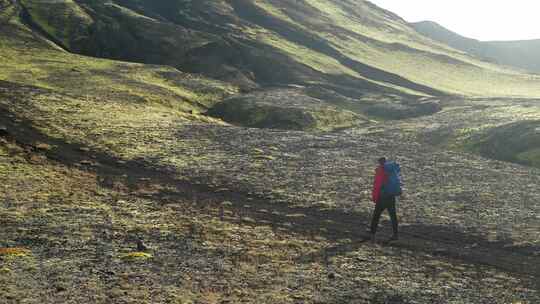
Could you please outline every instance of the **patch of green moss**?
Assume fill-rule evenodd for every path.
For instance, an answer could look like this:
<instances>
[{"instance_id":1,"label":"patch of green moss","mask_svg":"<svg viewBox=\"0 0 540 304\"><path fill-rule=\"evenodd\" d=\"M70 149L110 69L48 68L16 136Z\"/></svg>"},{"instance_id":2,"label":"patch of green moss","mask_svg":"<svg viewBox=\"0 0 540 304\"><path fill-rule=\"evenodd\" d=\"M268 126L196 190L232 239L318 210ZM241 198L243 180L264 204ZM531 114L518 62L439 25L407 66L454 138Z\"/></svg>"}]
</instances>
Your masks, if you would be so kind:
<instances>
[{"instance_id":1,"label":"patch of green moss","mask_svg":"<svg viewBox=\"0 0 540 304\"><path fill-rule=\"evenodd\" d=\"M13 257L26 257L30 255L31 253L32 252L28 249L24 248L19 248L15 247L13 248L0 248L0 256Z\"/></svg>"},{"instance_id":2,"label":"patch of green moss","mask_svg":"<svg viewBox=\"0 0 540 304\"><path fill-rule=\"evenodd\" d=\"M490 128L470 137L463 146L470 151L475 152L490 158L533 166L540 167L540 121L536 120L526 120Z\"/></svg>"},{"instance_id":3,"label":"patch of green moss","mask_svg":"<svg viewBox=\"0 0 540 304\"><path fill-rule=\"evenodd\" d=\"M275 157L274 157L270 155L256 155L254 158L258 160L275 160Z\"/></svg>"},{"instance_id":4,"label":"patch of green moss","mask_svg":"<svg viewBox=\"0 0 540 304\"><path fill-rule=\"evenodd\" d=\"M305 95L299 95L292 91L286 91L270 92L261 96L255 95L229 99L218 104L209 110L208 114L212 116L217 117L231 123L248 127L281 129L288 130L319 131L328 131L355 126L362 122L362 118L355 113L330 106L316 99L311 98Z\"/></svg>"},{"instance_id":5,"label":"patch of green moss","mask_svg":"<svg viewBox=\"0 0 540 304\"><path fill-rule=\"evenodd\" d=\"M123 260L130 261L147 260L153 258L153 257L151 254L143 252L132 252L122 255L121 258Z\"/></svg>"},{"instance_id":6,"label":"patch of green moss","mask_svg":"<svg viewBox=\"0 0 540 304\"><path fill-rule=\"evenodd\" d=\"M540 148L535 148L516 154L516 158L520 163L524 163L529 164L536 167L540 167Z\"/></svg>"},{"instance_id":7,"label":"patch of green moss","mask_svg":"<svg viewBox=\"0 0 540 304\"><path fill-rule=\"evenodd\" d=\"M90 27L94 21L77 3L71 0L63 0L51 2L38 1L34 0L22 0L21 2L25 7L27 11L29 20L38 26L50 36L62 43L64 47L69 48L73 45L78 48L81 41L89 38L90 34Z\"/></svg>"}]
</instances>

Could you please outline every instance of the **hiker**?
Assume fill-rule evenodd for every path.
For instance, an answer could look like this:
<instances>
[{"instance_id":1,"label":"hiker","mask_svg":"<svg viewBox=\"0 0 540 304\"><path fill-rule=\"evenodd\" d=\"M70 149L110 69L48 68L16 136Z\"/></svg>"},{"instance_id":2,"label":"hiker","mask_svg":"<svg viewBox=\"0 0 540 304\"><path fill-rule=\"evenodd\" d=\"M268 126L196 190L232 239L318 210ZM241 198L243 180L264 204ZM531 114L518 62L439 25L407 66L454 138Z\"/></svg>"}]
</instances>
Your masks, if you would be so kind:
<instances>
[{"instance_id":1,"label":"hiker","mask_svg":"<svg viewBox=\"0 0 540 304\"><path fill-rule=\"evenodd\" d=\"M385 157L378 158L378 167L376 168L372 194L372 198L375 205L370 231L372 240L374 241L380 218L383 211L388 210L392 223L393 235L390 240L398 240L398 221L396 211L396 197L401 195L401 190L400 169L399 164L392 162L387 162Z\"/></svg>"}]
</instances>

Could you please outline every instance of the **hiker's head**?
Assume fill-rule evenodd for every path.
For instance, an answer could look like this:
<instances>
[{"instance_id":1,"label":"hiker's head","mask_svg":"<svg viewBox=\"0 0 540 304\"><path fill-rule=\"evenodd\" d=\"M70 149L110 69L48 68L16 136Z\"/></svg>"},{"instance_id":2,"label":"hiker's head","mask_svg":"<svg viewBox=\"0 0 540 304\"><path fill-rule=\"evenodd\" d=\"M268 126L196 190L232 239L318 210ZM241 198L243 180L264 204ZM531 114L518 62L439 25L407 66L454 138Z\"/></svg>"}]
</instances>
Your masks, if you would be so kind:
<instances>
[{"instance_id":1,"label":"hiker's head","mask_svg":"<svg viewBox=\"0 0 540 304\"><path fill-rule=\"evenodd\" d=\"M385 164L386 162L386 158L384 157L382 157L378 159L379 166L380 164L381 166Z\"/></svg>"}]
</instances>

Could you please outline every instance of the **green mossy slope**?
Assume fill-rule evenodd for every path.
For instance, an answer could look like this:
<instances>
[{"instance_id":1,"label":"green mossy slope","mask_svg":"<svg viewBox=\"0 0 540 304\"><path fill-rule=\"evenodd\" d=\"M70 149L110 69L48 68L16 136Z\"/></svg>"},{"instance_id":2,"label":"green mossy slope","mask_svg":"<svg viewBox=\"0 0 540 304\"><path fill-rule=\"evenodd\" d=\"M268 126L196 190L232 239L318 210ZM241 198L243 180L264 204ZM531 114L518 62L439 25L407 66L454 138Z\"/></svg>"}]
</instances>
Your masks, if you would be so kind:
<instances>
[{"instance_id":1,"label":"green mossy slope","mask_svg":"<svg viewBox=\"0 0 540 304\"><path fill-rule=\"evenodd\" d=\"M129 103L147 106L154 105L184 112L203 111L221 99L237 93L238 89L232 85L200 76L183 73L169 66L122 62L108 59L100 59L68 53L34 31L32 27L18 18L22 8L5 1L5 9L0 15L2 26L0 30L0 79L11 83L37 87L53 91L58 94L64 94L80 101L110 103ZM73 2L59 2L54 5L63 4L65 9L81 10ZM65 13L69 20L86 17ZM45 16L42 20L49 20ZM51 35L57 33L52 30Z\"/></svg>"},{"instance_id":2,"label":"green mossy slope","mask_svg":"<svg viewBox=\"0 0 540 304\"><path fill-rule=\"evenodd\" d=\"M273 90L269 91L251 94L238 97L234 97L217 104L207 112L208 114L234 124L249 127L309 131L329 131L356 126L367 121L355 113L337 108L320 100L310 97L297 90Z\"/></svg>"},{"instance_id":3,"label":"green mossy slope","mask_svg":"<svg viewBox=\"0 0 540 304\"><path fill-rule=\"evenodd\" d=\"M521 121L492 128L471 137L465 145L470 150L490 158L518 163L525 165L540 167L540 120L534 120L532 121Z\"/></svg>"},{"instance_id":4,"label":"green mossy slope","mask_svg":"<svg viewBox=\"0 0 540 304\"><path fill-rule=\"evenodd\" d=\"M308 85L314 83L350 88L361 87L373 92L384 93L439 96L451 94L481 96L540 96L539 76L529 75L480 60L422 36L398 16L379 8L367 1L354 1L304 0L300 1L266 0L225 0L169 1L161 0L117 1L64 0L57 3L59 13L55 13L45 2L26 0L22 1L28 12L28 18L71 51L88 55L148 63L167 64L189 72L202 73L208 76L234 83L249 90L261 85L296 84Z\"/></svg>"}]
</instances>

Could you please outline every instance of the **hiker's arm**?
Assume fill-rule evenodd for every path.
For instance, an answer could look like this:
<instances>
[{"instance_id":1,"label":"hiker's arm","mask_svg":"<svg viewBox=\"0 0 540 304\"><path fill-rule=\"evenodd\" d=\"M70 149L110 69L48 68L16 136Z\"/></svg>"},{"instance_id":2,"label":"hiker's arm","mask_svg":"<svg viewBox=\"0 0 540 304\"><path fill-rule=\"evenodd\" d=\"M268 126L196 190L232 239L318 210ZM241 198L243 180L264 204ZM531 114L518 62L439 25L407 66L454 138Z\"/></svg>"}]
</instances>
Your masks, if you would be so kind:
<instances>
[{"instance_id":1,"label":"hiker's arm","mask_svg":"<svg viewBox=\"0 0 540 304\"><path fill-rule=\"evenodd\" d=\"M405 183L404 185L403 177L401 173L401 171L400 167L398 167L398 171L399 177L400 182L401 194L399 195L401 199L405 199L405 195L404 193L406 189L404 187Z\"/></svg>"},{"instance_id":2,"label":"hiker's arm","mask_svg":"<svg viewBox=\"0 0 540 304\"><path fill-rule=\"evenodd\" d=\"M379 199L380 193L384 180L384 175L382 171L378 169L377 168L375 175L372 193L372 199L375 204Z\"/></svg>"}]
</instances>

